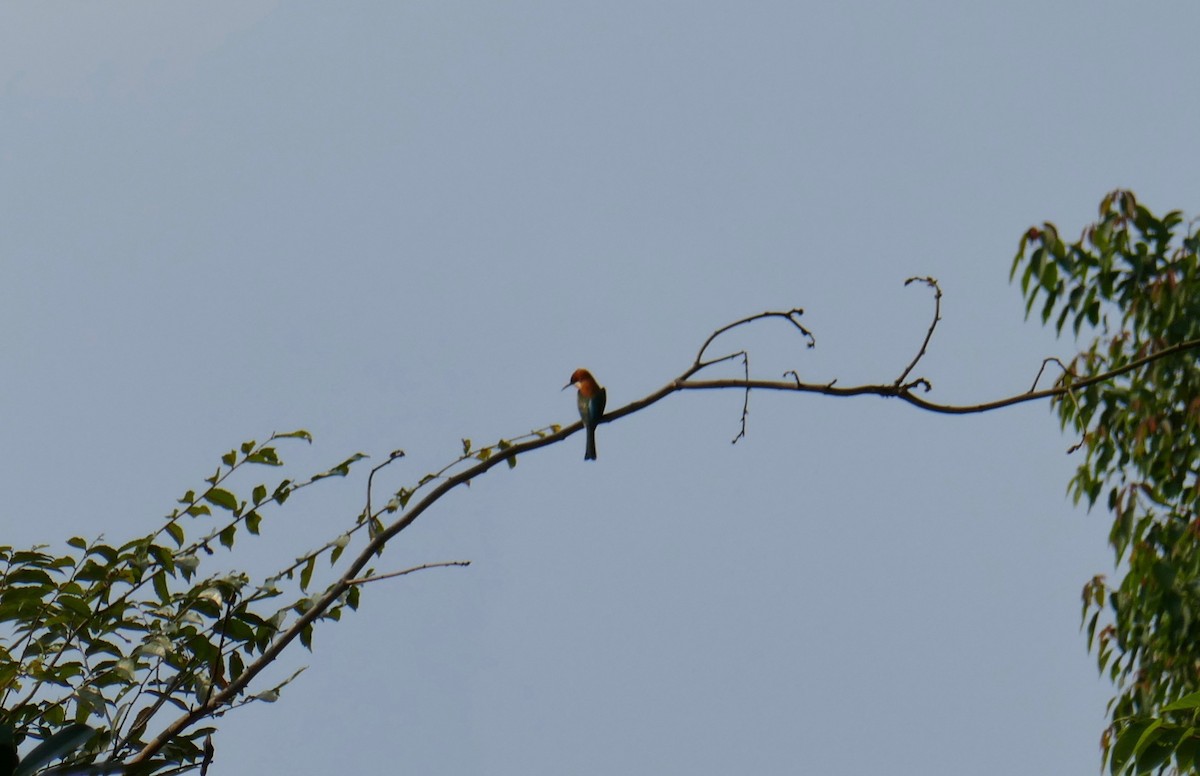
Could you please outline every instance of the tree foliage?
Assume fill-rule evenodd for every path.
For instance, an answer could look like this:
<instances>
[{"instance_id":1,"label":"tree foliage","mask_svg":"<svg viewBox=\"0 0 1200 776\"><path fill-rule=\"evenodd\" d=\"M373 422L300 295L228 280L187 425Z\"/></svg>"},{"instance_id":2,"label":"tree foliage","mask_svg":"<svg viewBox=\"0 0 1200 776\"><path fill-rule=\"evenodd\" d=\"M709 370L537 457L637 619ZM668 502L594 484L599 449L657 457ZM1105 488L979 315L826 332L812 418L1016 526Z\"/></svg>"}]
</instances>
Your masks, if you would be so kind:
<instances>
[{"instance_id":1,"label":"tree foliage","mask_svg":"<svg viewBox=\"0 0 1200 776\"><path fill-rule=\"evenodd\" d=\"M210 557L234 548L306 488L327 478L344 476L365 456L357 453L328 470L299 481L285 478L249 485L242 481L254 470L279 470L281 444L312 439L305 430L273 435L264 443L247 442L221 457L220 465L147 535L114 545L101 538L72 537L65 549L0 547L0 775L205 772L213 757L215 720L243 704L274 701L292 678L264 685L259 674L295 643L311 650L315 628L357 608L364 584L435 567L468 565L466 561L439 562L378 574L371 567L390 541L448 493L501 464L513 469L519 456L566 439L584 426L550 426L480 448L463 438L461 456L373 505L374 475L405 455L397 449L369 473L364 508L349 512L326 543L258 579L239 571L211 571ZM1197 291L1197 238L1177 211L1158 218L1120 190L1103 199L1098 220L1074 243L1063 242L1052 223L1028 230L1012 266L1032 314L1087 343L1051 387L966 406L931 401L932 382L915 374L940 321L942 290L933 277L908 279L933 291L933 319L905 369L895 378L863 385L803 381L797 369L771 380L752 374L748 351L713 354L722 335L736 328L784 321L806 349L816 346L797 309L759 313L718 328L703 341L689 367L652 393L607 412L601 422L613 422L681 391L735 389L745 394L736 441L745 436L750 394L755 390L894 398L925 411L955 414L978 413L1049 398L1063 426L1080 435L1083 460L1070 484L1071 494L1091 506L1104 497L1114 520L1110 538L1121 577L1115 585L1098 575L1084 587L1083 619L1088 645L1117 687L1103 744L1112 773L1146 772L1171 765L1185 772L1200 766L1200 444L1197 433L1200 422L1200 295ZM741 364L738 378L699 379L700 374L727 364Z\"/></svg>"},{"instance_id":2,"label":"tree foliage","mask_svg":"<svg viewBox=\"0 0 1200 776\"><path fill-rule=\"evenodd\" d=\"M232 707L256 700L272 700L282 684L214 706L213 697L243 675L247 668L308 605L312 572L320 556L336 560L346 543L334 540L257 583L239 571L201 576L201 561L221 550L231 550L240 534L258 535L262 519L298 491L326 477L345 474L355 457L302 483L286 480L253 486L247 499L233 492L232 477L246 467L283 465L276 444L291 439L311 440L306 431L274 435L265 443L248 442L222 456L221 463L201 488L187 491L155 532L113 547L102 539L71 538L66 552L54 553L44 546L23 550L0 546L0 709L0 741L12 756L0 763L0 775L23 774L53 759L68 757L69 763L44 773L154 773L204 765L211 753L211 726L194 724ZM356 607L359 589L351 587L323 616L336 620L343 606ZM14 751L26 738L43 742L18 763ZM163 737L164 719L174 718L177 732ZM311 627L300 634L307 645Z\"/></svg>"},{"instance_id":3,"label":"tree foliage","mask_svg":"<svg viewBox=\"0 0 1200 776\"><path fill-rule=\"evenodd\" d=\"M1112 722L1102 742L1111 772L1148 772L1167 766L1188 773L1200 767L1200 681L1200 367L1192 347L1200 337L1200 275L1197 271L1200 238L1178 210L1157 217L1127 191L1116 191L1103 198L1098 218L1075 242L1065 242L1051 222L1029 230L1022 240L1012 268L1027 301L1027 313L1039 311L1042 321L1079 339L1083 349L1065 367L1059 383L1070 391L1051 400L1063 427L1080 435L1083 457L1069 486L1075 502L1104 503L1113 518L1109 537L1119 577L1114 583L1099 574L1083 589L1083 625L1101 670L1115 683L1117 694L1108 704ZM1180 351L1174 357L1153 359L1110 380L1078 386L1080 376L1120 370L1167 351Z\"/></svg>"},{"instance_id":4,"label":"tree foliage","mask_svg":"<svg viewBox=\"0 0 1200 776\"><path fill-rule=\"evenodd\" d=\"M101 539L70 538L67 552L53 553L44 545L25 550L0 545L0 776L91 774L172 774L207 768L213 757L214 721L231 710L253 702L273 702L299 672L271 685L250 687L256 678L295 642L311 650L315 627L358 607L364 584L432 568L469 565L464 561L439 562L377 575L367 564L381 554L387 542L448 490L502 462L515 467L516 454L534 443L563 438L562 428L553 427L480 448L463 439L463 453L446 467L400 489L376 509L369 493L376 472L405 456L397 449L370 473L365 509L350 515L330 540L258 580L241 571L201 574L203 563L219 552L233 550L238 539L258 536L262 524L304 489L330 477L344 477L365 455L359 453L300 482L285 478L241 488L234 485L252 468L284 466L278 445L295 440L312 441L308 431L273 434L265 443L247 442L225 454L201 487L186 492L154 532L114 547ZM355 539L363 546L354 558L342 557ZM27 741L41 742L22 758L17 751ZM36 769L61 758L64 762L45 771ZM399 513L389 526L383 519Z\"/></svg>"}]
</instances>

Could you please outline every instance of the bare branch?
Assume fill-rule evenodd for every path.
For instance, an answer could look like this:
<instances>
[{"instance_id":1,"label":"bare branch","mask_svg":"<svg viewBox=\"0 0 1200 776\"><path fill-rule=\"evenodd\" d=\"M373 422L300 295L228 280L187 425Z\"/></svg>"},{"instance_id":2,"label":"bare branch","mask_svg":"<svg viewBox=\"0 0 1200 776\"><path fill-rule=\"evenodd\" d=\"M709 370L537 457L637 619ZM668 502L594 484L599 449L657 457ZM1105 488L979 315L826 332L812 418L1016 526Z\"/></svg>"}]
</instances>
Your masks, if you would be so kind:
<instances>
[{"instance_id":1,"label":"bare branch","mask_svg":"<svg viewBox=\"0 0 1200 776\"><path fill-rule=\"evenodd\" d=\"M402 576L419 571L435 568L444 567L465 567L470 565L472 561L444 561L424 564L399 571L373 576L351 579L346 581L346 585L359 585L368 583Z\"/></svg>"},{"instance_id":2,"label":"bare branch","mask_svg":"<svg viewBox=\"0 0 1200 776\"><path fill-rule=\"evenodd\" d=\"M372 486L373 478L377 472L393 463L400 458L405 457L405 451L397 449L391 452L387 460L371 469L368 477L368 481L366 497L366 505L363 517L363 522L368 522L373 515L371 502L372 494Z\"/></svg>"},{"instance_id":3,"label":"bare branch","mask_svg":"<svg viewBox=\"0 0 1200 776\"><path fill-rule=\"evenodd\" d=\"M804 336L810 349L816 343L812 334L799 323L800 309L763 312L717 329L704 342L691 365L684 373L650 394L605 414L599 422L608 423L646 408L681 390L737 389L745 392L741 431L734 441L744 436L749 393L752 389L787 391L845 397L868 395L897 398L923 410L947 414L969 414L985 412L1027 402L1068 395L1072 390L1107 381L1161 359L1200 348L1200 339L1188 341L1145 355L1117 369L1074 380L1071 385L1031 391L983 403L968 405L939 404L917 396L916 388L928 392L931 386L925 378L904 382L924 354L940 316L940 289L932 278L913 278L935 288L935 314L918 354L894 383L839 387L836 380L818 384L803 382L795 369L784 373L782 381L753 380L749 377L748 354L742 351L706 361L705 351L720 334L763 318L785 318ZM313 623L324 616L354 586L440 566L466 566L468 561L432 563L388 574L360 577L360 572L389 542L450 491L464 485L502 463L563 440L584 428L581 421L547 434L537 433L527 441L498 447L489 456L451 474L452 467L471 460L469 452L434 477L422 481L432 488L418 501L412 504L393 522L375 533L334 583L276 637L242 673L202 703L168 724L154 739L146 744L130 761L130 765L147 762L173 739L196 722L231 706L250 683ZM744 378L700 381L690 379L703 368L742 356ZM389 506L372 515L368 506L367 523L389 511ZM376 471L400 456L395 454Z\"/></svg>"},{"instance_id":4,"label":"bare branch","mask_svg":"<svg viewBox=\"0 0 1200 776\"><path fill-rule=\"evenodd\" d=\"M1200 338L1180 343L1146 355L1118 368L1077 380L1070 385L1023 393L983 403L968 405L941 404L923 399L911 392L906 386L886 385L865 385L843 388L828 384L808 384L797 381L784 382L752 380L748 382L737 380L686 381L678 383L679 390L743 389L747 388L815 393L842 397L868 395L898 398L921 409L944 414L976 414L1032 401L1069 395L1073 390L1104 382L1138 369L1150 363L1191 350L1200 349Z\"/></svg>"},{"instance_id":5,"label":"bare branch","mask_svg":"<svg viewBox=\"0 0 1200 776\"><path fill-rule=\"evenodd\" d=\"M943 295L937 280L931 276L924 277L910 277L903 283L906 287L914 282L920 282L934 289L935 293L934 297L935 307L933 319L918 352L894 383L896 387L901 387L905 379L915 367L920 360L924 356L935 329L940 319L940 302ZM912 388L923 383L927 392L931 387L927 380L919 379L903 388Z\"/></svg>"},{"instance_id":6,"label":"bare branch","mask_svg":"<svg viewBox=\"0 0 1200 776\"><path fill-rule=\"evenodd\" d=\"M1054 356L1044 359L1029 392L1034 391L1047 365L1055 362L1064 373L1060 380L1064 377L1078 378L1076 374L1059 359ZM1077 415L1079 411L1078 403L1073 390L1074 384L1064 382L1065 394L1072 404ZM1079 441L1068 448L1067 455L1072 454L1082 448L1086 441L1086 429L1081 435Z\"/></svg>"},{"instance_id":7,"label":"bare branch","mask_svg":"<svg viewBox=\"0 0 1200 776\"><path fill-rule=\"evenodd\" d=\"M750 391L748 386L744 392L744 396L743 409L741 417L741 425L739 433L730 443L735 444L746 435L746 426L748 411L748 406ZM743 369L746 381L749 382L749 362L748 353L742 350L742 357Z\"/></svg>"},{"instance_id":8,"label":"bare branch","mask_svg":"<svg viewBox=\"0 0 1200 776\"><path fill-rule=\"evenodd\" d=\"M1046 367L1051 363L1056 363L1065 374L1074 377L1075 375L1058 357L1049 357L1044 359L1030 389L1030 392L1035 391L1038 383Z\"/></svg>"},{"instance_id":9,"label":"bare branch","mask_svg":"<svg viewBox=\"0 0 1200 776\"><path fill-rule=\"evenodd\" d=\"M788 320L794 327L798 329L807 341L806 344L809 349L815 347L815 336L798 321L804 312L802 308L794 308L786 312L776 311L768 311L751 316L732 323L718 329L711 334L700 348L689 372L685 374L685 378L705 367L729 358L728 356L723 358L707 362L703 361L704 353L712 342L719 336L728 331L760 319L776 317Z\"/></svg>"}]
</instances>

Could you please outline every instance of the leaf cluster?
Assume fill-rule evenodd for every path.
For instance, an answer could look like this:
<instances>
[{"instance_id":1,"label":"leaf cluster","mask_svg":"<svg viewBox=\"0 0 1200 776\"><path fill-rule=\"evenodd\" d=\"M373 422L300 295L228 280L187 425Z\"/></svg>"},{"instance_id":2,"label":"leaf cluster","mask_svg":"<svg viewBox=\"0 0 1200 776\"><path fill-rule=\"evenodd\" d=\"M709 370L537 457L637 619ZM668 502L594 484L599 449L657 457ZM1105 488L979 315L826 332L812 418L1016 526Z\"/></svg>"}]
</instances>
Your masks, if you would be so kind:
<instances>
[{"instance_id":1,"label":"leaf cluster","mask_svg":"<svg viewBox=\"0 0 1200 776\"><path fill-rule=\"evenodd\" d=\"M255 582L244 572L201 573L205 559L234 549L238 538L259 536L262 525L303 489L328 478L346 476L365 455L361 452L301 482L286 478L242 488L234 486L241 471L284 466L276 445L291 440L312 441L307 431L273 434L265 443L247 442L223 455L215 472L198 488L186 492L154 532L119 545L74 536L60 555L41 545L24 551L0 545L0 776L22 776L55 759L65 760L46 774L171 774L206 768L213 756L214 721L232 709L255 701L272 702L299 673L253 690L249 685L295 641L310 650L317 623L340 620L344 609L358 609L363 584L432 568L469 565L464 561L431 563L375 576L367 561L443 494L502 462L514 468L518 454L566 437L561 427L551 426L480 448L462 439L462 454L448 465L395 492L380 509L371 507L373 476L405 455L397 449L368 476L366 506L336 537ZM342 557L356 535L365 534L361 552L350 561ZM316 582L321 560L336 568L322 585ZM26 741L41 743L21 759L16 752Z\"/></svg>"},{"instance_id":2,"label":"leaf cluster","mask_svg":"<svg viewBox=\"0 0 1200 776\"><path fill-rule=\"evenodd\" d=\"M1036 314L1061 335L1070 331L1083 348L1065 367L1058 384L1067 389L1051 403L1063 426L1078 434L1084 455L1068 487L1075 502L1104 503L1113 521L1109 537L1120 579L1111 584L1103 575L1090 580L1083 589L1082 623L1101 670L1113 681L1118 692L1109 705L1111 724L1102 741L1111 773L1143 773L1166 767L1188 772L1200 765L1200 704L1180 705L1171 701L1200 692L1200 369L1194 350L1163 358L1109 380L1074 387L1088 376L1119 369L1149 355L1200 338L1200 238L1178 210L1158 217L1127 191L1113 191L1100 202L1099 217L1073 242L1065 241L1051 222L1030 229L1021 240L1012 268L1026 300L1026 315Z\"/></svg>"},{"instance_id":3,"label":"leaf cluster","mask_svg":"<svg viewBox=\"0 0 1200 776\"><path fill-rule=\"evenodd\" d=\"M262 523L298 491L326 477L345 475L358 456L300 483L287 479L253 485L243 497L233 486L234 475L247 468L283 466L276 444L290 440L312 441L307 431L274 434L266 443L247 442L222 456L220 465L201 487L186 492L154 532L117 545L99 539L71 538L64 553L52 552L45 545L23 550L0 545L0 776L25 772L47 754L68 759L54 773L173 773L203 765L211 756L211 724L198 725L247 702L273 700L294 675L270 687L218 700L218 693L238 681L310 602L309 586L318 556L335 560L347 543L339 537L255 584L245 572L201 573L205 558L233 549L239 536L258 536ZM357 607L360 588L352 587L322 617L337 619L343 606ZM42 743L18 762L17 749L28 740ZM303 644L311 645L311 624L300 636ZM161 738L171 724L179 731Z\"/></svg>"}]
</instances>

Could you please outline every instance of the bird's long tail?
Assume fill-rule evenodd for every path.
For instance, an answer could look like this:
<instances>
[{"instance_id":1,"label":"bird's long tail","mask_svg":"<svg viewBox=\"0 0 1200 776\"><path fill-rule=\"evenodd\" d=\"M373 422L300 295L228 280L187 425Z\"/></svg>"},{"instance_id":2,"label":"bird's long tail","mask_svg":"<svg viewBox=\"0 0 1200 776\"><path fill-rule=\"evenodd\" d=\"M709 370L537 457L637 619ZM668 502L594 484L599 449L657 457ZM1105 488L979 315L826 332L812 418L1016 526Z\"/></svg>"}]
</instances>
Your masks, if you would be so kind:
<instances>
[{"instance_id":1,"label":"bird's long tail","mask_svg":"<svg viewBox=\"0 0 1200 776\"><path fill-rule=\"evenodd\" d=\"M597 458L595 441L595 432L596 428L594 424L588 424L586 429L587 439L586 443L585 460L594 460Z\"/></svg>"}]
</instances>

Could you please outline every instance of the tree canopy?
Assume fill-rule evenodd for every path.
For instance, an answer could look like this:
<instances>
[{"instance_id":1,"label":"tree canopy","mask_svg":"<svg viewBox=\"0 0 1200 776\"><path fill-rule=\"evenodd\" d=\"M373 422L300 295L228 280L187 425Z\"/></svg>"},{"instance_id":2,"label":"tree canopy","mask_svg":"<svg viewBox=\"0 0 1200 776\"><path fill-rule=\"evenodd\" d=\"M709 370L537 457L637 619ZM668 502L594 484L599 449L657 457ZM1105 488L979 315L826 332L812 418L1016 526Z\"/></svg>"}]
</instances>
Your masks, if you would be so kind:
<instances>
[{"instance_id":1,"label":"tree canopy","mask_svg":"<svg viewBox=\"0 0 1200 776\"><path fill-rule=\"evenodd\" d=\"M173 511L150 533L119 544L88 537L70 538L65 549L0 547L0 775L204 772L213 758L215 719L246 703L274 701L288 681L258 687L259 674L294 643L311 649L314 630L356 608L366 583L464 561L450 561L379 573L372 567L389 542L447 494L500 464L515 467L519 456L560 441L582 429L579 423L564 428L554 425L481 447L463 438L461 455L440 470L374 500L375 475L405 454L395 450L370 472L364 504L322 545L259 578L240 571L201 572L207 559L258 533L260 525L320 480L345 475L366 456L360 453L304 480L246 481L252 471L282 466L282 444L312 442L303 430L245 443L223 455L214 473L182 495ZM940 320L942 290L934 278L909 279L933 290L933 319L916 353L897 377L870 384L804 383L793 370L774 380L753 375L748 352L719 353L718 339L732 328L785 321L808 348L816 343L797 309L759 313L721 327L704 340L689 367L653 393L607 412L600 422L619 420L683 390L736 389L745 395L738 439L744 436L750 393L757 390L898 398L922 410L960 415L1048 398L1064 429L1077 436L1080 464L1069 486L1075 501L1108 506L1117 580L1099 574L1084 585L1082 617L1087 643L1116 689L1104 738L1105 756L1112 773L1195 769L1200 752L1200 473L1197 427L1200 423L1200 300L1197 256L1200 240L1178 210L1156 217L1126 190L1105 196L1098 219L1069 244L1049 222L1024 234L1012 267L1031 314L1077 340L1079 353L1067 363L1052 358L1057 377L1051 386L970 405L943 405L928 399L930 384L917 370ZM698 379L711 366L740 362L740 378Z\"/></svg>"},{"instance_id":2,"label":"tree canopy","mask_svg":"<svg viewBox=\"0 0 1200 776\"><path fill-rule=\"evenodd\" d=\"M1196 769L1200 752L1199 699L1174 703L1200 689L1200 407L1200 368L1194 351L1200 340L1200 274L1196 273L1200 238L1179 210L1156 216L1127 191L1114 191L1101 201L1099 217L1075 242L1064 241L1053 223L1031 228L1023 238L1012 268L1027 301L1027 311L1040 310L1041 321L1077 339L1081 350L1064 368L1059 383L1071 390L1051 400L1063 427L1078 435L1083 457L1069 486L1076 502L1103 503L1113 520L1109 538L1118 572L1117 581L1098 574L1083 587L1083 615L1088 644L1118 691L1108 706L1112 723L1103 741L1112 772L1146 772L1172 761L1181 772ZM1078 385L1085 375L1126 369L1138 365L1107 381Z\"/></svg>"}]
</instances>

